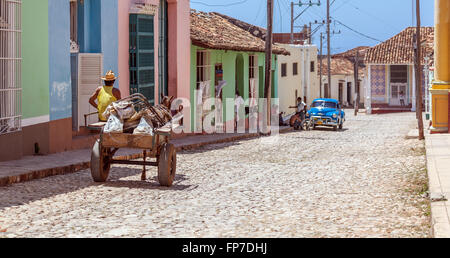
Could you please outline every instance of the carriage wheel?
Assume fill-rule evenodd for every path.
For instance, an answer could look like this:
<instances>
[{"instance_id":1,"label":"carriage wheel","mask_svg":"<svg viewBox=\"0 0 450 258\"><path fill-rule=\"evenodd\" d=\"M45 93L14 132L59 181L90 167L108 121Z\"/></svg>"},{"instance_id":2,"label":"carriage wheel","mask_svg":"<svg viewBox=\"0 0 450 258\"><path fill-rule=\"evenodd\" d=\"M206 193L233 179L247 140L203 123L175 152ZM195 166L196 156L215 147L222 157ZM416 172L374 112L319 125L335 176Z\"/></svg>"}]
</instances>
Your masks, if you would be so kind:
<instances>
[{"instance_id":1,"label":"carriage wheel","mask_svg":"<svg viewBox=\"0 0 450 258\"><path fill-rule=\"evenodd\" d=\"M99 140L97 140L94 145L91 155L91 173L92 177L95 182L106 182L107 179L109 175L111 165L108 161L109 157L108 153L108 149L104 148L102 148Z\"/></svg>"},{"instance_id":2,"label":"carriage wheel","mask_svg":"<svg viewBox=\"0 0 450 258\"><path fill-rule=\"evenodd\" d=\"M161 148L160 157L159 155L158 164L158 179L161 186L164 186L169 187L173 185L174 177L175 179L176 169L176 151L174 145L166 143L164 143Z\"/></svg>"}]
</instances>

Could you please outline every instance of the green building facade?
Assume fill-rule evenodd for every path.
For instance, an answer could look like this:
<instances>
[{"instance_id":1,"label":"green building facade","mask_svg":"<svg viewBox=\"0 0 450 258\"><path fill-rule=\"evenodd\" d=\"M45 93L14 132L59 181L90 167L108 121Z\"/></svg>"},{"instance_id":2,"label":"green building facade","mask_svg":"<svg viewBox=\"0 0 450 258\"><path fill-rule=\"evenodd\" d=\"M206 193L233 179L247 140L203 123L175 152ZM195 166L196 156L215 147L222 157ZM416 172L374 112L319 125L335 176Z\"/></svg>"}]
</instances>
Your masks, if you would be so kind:
<instances>
[{"instance_id":1,"label":"green building facade","mask_svg":"<svg viewBox=\"0 0 450 258\"><path fill-rule=\"evenodd\" d=\"M265 62L265 53L261 52L250 52L227 50L220 50L208 49L191 45L191 80L190 84L191 122L191 127L193 131L195 127L195 115L197 111L198 98L195 91L199 89L199 83L204 80L210 81L209 85L208 96L214 99L216 92L215 88L220 80L226 81L226 85L222 91L222 99L224 115L223 123L235 120L235 116L234 111L231 115L225 113L227 99L235 99L237 90L245 101L245 106L249 107L249 99L251 98L250 81L255 79L256 89L256 98L264 98ZM277 55L272 54L272 98L278 98Z\"/></svg>"}]
</instances>

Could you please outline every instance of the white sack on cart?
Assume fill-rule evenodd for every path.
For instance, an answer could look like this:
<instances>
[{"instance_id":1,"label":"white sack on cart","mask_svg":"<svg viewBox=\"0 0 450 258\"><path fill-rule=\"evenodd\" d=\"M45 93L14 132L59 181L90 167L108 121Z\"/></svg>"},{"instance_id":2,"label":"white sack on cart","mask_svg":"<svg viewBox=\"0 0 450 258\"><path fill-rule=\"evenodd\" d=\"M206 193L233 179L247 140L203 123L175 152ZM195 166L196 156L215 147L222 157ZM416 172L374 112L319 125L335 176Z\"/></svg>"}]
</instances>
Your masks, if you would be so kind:
<instances>
[{"instance_id":1,"label":"white sack on cart","mask_svg":"<svg viewBox=\"0 0 450 258\"><path fill-rule=\"evenodd\" d=\"M154 130L153 128L147 121L144 117L142 117L139 124L135 130L134 130L133 134L136 135L149 135L154 136Z\"/></svg>"},{"instance_id":2,"label":"white sack on cart","mask_svg":"<svg viewBox=\"0 0 450 258\"><path fill-rule=\"evenodd\" d=\"M114 115L110 115L106 124L104 128L104 133L123 133L123 124L120 120L119 118L118 118Z\"/></svg>"},{"instance_id":3,"label":"white sack on cart","mask_svg":"<svg viewBox=\"0 0 450 258\"><path fill-rule=\"evenodd\" d=\"M113 107L117 113L120 120L123 121L130 119L136 112L134 108L134 107L133 103L129 102L119 102L121 101L112 103Z\"/></svg>"}]
</instances>

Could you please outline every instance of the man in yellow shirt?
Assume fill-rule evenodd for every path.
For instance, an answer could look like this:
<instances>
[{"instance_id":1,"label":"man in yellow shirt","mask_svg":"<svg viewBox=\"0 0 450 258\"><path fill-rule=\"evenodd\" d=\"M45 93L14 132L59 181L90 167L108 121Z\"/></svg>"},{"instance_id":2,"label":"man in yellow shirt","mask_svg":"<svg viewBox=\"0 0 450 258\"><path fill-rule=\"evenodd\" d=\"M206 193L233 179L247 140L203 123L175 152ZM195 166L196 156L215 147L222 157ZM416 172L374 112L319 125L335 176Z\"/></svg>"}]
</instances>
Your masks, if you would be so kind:
<instances>
[{"instance_id":1,"label":"man in yellow shirt","mask_svg":"<svg viewBox=\"0 0 450 258\"><path fill-rule=\"evenodd\" d=\"M110 104L121 99L121 95L120 90L113 87L116 79L117 79L113 71L108 71L105 76L101 78L104 82L105 85L98 87L94 93L89 100L89 103L99 111L99 122L106 122L106 118L102 115ZM97 99L97 103L95 102Z\"/></svg>"}]
</instances>

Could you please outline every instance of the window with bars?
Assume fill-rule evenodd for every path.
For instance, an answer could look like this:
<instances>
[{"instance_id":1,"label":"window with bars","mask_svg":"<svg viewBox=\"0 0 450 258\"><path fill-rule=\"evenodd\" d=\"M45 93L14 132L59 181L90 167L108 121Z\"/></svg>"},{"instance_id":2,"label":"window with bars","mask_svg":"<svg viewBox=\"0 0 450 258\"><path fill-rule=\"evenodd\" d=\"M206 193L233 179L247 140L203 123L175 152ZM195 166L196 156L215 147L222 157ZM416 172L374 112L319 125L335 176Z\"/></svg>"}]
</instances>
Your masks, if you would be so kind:
<instances>
[{"instance_id":1,"label":"window with bars","mask_svg":"<svg viewBox=\"0 0 450 258\"><path fill-rule=\"evenodd\" d=\"M78 13L78 5L77 0L70 0L70 40L75 43L78 44L78 17L77 19Z\"/></svg>"},{"instance_id":2,"label":"window with bars","mask_svg":"<svg viewBox=\"0 0 450 258\"><path fill-rule=\"evenodd\" d=\"M288 64L284 63L282 64L281 65L281 77L286 77L287 75L287 65Z\"/></svg>"},{"instance_id":3,"label":"window with bars","mask_svg":"<svg viewBox=\"0 0 450 258\"><path fill-rule=\"evenodd\" d=\"M390 72L391 79L391 83L407 83L408 79L406 78L408 77L407 66L405 65L393 65L390 67L391 73Z\"/></svg>"},{"instance_id":4,"label":"window with bars","mask_svg":"<svg viewBox=\"0 0 450 258\"><path fill-rule=\"evenodd\" d=\"M222 63L219 63L215 64L215 84L214 84L215 86L219 85L219 82L223 80L223 67Z\"/></svg>"},{"instance_id":5,"label":"window with bars","mask_svg":"<svg viewBox=\"0 0 450 258\"><path fill-rule=\"evenodd\" d=\"M310 63L310 72L315 72L315 63L316 62L312 61Z\"/></svg>"},{"instance_id":6,"label":"window with bars","mask_svg":"<svg viewBox=\"0 0 450 258\"><path fill-rule=\"evenodd\" d=\"M196 68L197 74L197 81L196 79L197 85L197 89L200 89L200 84L203 83L210 81L211 71L210 54L208 51L204 50L200 50L198 51L197 52L197 70Z\"/></svg>"},{"instance_id":7,"label":"window with bars","mask_svg":"<svg viewBox=\"0 0 450 258\"><path fill-rule=\"evenodd\" d=\"M251 101L250 106L252 106L257 105L256 100L257 97L258 99L258 90L257 81L259 68L258 65L258 60L256 55L250 55L249 58L249 97Z\"/></svg>"},{"instance_id":8,"label":"window with bars","mask_svg":"<svg viewBox=\"0 0 450 258\"><path fill-rule=\"evenodd\" d=\"M293 63L293 73L294 77L296 75L298 75L298 63Z\"/></svg>"},{"instance_id":9,"label":"window with bars","mask_svg":"<svg viewBox=\"0 0 450 258\"><path fill-rule=\"evenodd\" d=\"M8 0L0 0L0 134L4 134L21 130L21 80L21 0L12 1Z\"/></svg>"},{"instance_id":10,"label":"window with bars","mask_svg":"<svg viewBox=\"0 0 450 258\"><path fill-rule=\"evenodd\" d=\"M249 58L249 77L250 79L254 79L257 78L258 65L257 62L257 56L253 55L250 55Z\"/></svg>"},{"instance_id":11,"label":"window with bars","mask_svg":"<svg viewBox=\"0 0 450 258\"><path fill-rule=\"evenodd\" d=\"M78 31L78 0L70 0L70 41L71 53L77 53L79 52Z\"/></svg>"},{"instance_id":12,"label":"window with bars","mask_svg":"<svg viewBox=\"0 0 450 258\"><path fill-rule=\"evenodd\" d=\"M7 20L6 15L7 14L6 11L6 0L0 0L0 27L5 27L6 25Z\"/></svg>"}]
</instances>

